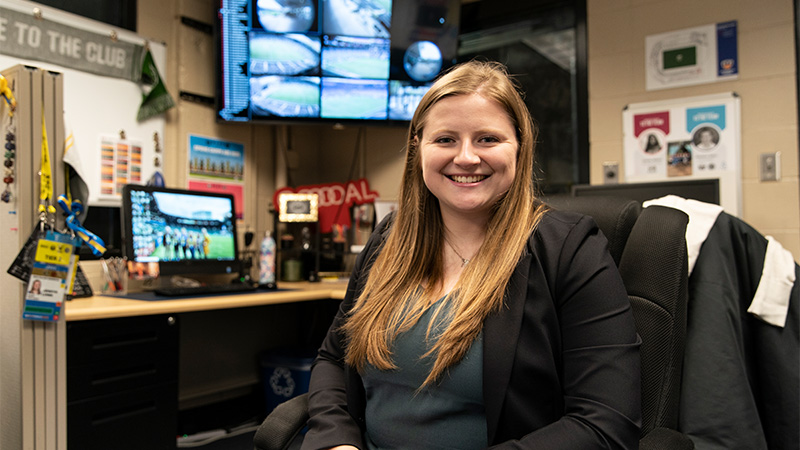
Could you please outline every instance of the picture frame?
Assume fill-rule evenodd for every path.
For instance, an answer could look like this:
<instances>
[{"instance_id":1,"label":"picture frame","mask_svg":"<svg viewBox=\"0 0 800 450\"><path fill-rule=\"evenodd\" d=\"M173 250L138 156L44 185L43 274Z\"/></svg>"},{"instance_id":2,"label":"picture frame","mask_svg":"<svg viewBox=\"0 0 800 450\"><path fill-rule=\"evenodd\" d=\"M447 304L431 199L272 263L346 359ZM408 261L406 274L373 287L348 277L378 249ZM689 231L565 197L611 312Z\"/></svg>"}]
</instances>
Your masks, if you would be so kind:
<instances>
[{"instance_id":1,"label":"picture frame","mask_svg":"<svg viewBox=\"0 0 800 450\"><path fill-rule=\"evenodd\" d=\"M278 197L279 203L279 222L318 222L318 194L314 193L280 193Z\"/></svg>"}]
</instances>

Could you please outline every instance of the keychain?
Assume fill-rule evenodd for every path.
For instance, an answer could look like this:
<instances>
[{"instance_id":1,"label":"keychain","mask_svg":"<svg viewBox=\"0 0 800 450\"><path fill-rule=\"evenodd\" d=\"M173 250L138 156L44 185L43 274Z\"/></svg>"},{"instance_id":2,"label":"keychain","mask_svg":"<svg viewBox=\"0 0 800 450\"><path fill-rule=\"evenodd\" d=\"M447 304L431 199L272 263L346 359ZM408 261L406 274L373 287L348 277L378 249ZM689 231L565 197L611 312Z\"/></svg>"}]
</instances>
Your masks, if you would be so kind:
<instances>
[{"instance_id":1,"label":"keychain","mask_svg":"<svg viewBox=\"0 0 800 450\"><path fill-rule=\"evenodd\" d=\"M15 126L13 122L13 116L9 116L8 125L5 129L6 130L5 137L3 172L4 170L3 181L5 184L5 188L1 194L0 192L0 201L7 203L11 202L12 196L10 186L15 180L16 139Z\"/></svg>"},{"instance_id":2,"label":"keychain","mask_svg":"<svg viewBox=\"0 0 800 450\"><path fill-rule=\"evenodd\" d=\"M3 170L3 181L6 187L0 195L0 201L7 203L11 202L12 196L10 186L15 179L16 141L16 129L13 116L16 106L16 101L5 77L0 74L0 94L7 102L9 109L7 126L4 127L5 131L4 157Z\"/></svg>"}]
</instances>

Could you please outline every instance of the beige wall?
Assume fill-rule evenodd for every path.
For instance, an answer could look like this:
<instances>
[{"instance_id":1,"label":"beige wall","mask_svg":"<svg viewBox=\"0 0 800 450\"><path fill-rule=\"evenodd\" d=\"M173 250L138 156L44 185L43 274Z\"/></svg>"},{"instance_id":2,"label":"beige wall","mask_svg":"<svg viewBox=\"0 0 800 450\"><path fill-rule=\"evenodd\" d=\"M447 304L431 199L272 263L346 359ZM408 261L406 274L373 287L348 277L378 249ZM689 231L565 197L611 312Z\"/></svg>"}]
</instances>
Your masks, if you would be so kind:
<instances>
[{"instance_id":1,"label":"beige wall","mask_svg":"<svg viewBox=\"0 0 800 450\"><path fill-rule=\"evenodd\" d=\"M622 109L627 104L734 91L741 96L742 219L764 234L773 236L792 252L796 260L800 257L800 201L798 181L798 131L793 8L792 0L587 0L590 117L591 183L602 183L602 162L607 161L623 162L622 145ZM647 35L721 22L738 20L739 79L734 81L649 92L645 90L644 42ZM780 182L760 182L758 174L760 153L781 151L782 163Z\"/></svg>"},{"instance_id":2,"label":"beige wall","mask_svg":"<svg viewBox=\"0 0 800 450\"><path fill-rule=\"evenodd\" d=\"M773 235L798 258L800 254L800 190L798 182L797 96L795 86L794 28L792 0L587 0L588 21L591 181L600 184L603 161L622 161L622 109L626 104L734 91L742 97L742 218L764 234ZM389 200L396 197L403 161L404 128L365 127L365 137L356 143L357 127L334 130L330 125L238 125L217 123L211 107L177 99L178 106L168 113L166 142L167 184L178 187L185 186L187 134L192 133L244 142L248 163L244 225L258 231L271 228L272 220L267 212L274 189L286 184L286 172L274 169L283 166L285 156L292 165L288 172L294 184L346 181L355 149L360 148L362 157L357 163L357 176L366 176L373 189ZM644 40L647 35L729 20L738 20L740 77L736 81L648 92L644 88ZM214 38L180 23L181 14L208 24L214 24L217 0L139 0L139 34L168 44L168 88L175 98L181 90L214 97ZM760 152L782 151L781 182L760 182L757 173Z\"/></svg>"}]
</instances>

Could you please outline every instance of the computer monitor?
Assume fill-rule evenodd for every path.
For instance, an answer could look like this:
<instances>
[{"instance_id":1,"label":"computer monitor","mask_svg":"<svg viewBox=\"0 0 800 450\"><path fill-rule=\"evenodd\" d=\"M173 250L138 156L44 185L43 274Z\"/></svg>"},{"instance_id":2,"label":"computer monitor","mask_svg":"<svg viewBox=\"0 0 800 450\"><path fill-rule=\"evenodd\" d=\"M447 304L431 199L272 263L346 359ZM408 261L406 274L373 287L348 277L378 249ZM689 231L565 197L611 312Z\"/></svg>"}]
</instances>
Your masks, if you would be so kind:
<instances>
[{"instance_id":1,"label":"computer monitor","mask_svg":"<svg viewBox=\"0 0 800 450\"><path fill-rule=\"evenodd\" d=\"M720 205L720 194L719 179L713 179L695 179L675 181L630 183L595 185L573 185L572 190L572 196L617 196L641 202L669 195L675 195L680 197Z\"/></svg>"},{"instance_id":2,"label":"computer monitor","mask_svg":"<svg viewBox=\"0 0 800 450\"><path fill-rule=\"evenodd\" d=\"M231 194L201 192L150 186L127 185L123 188L121 213L123 245L123 253L129 261L145 263L159 263L159 275L226 274L238 274L239 264L234 199Z\"/></svg>"}]
</instances>

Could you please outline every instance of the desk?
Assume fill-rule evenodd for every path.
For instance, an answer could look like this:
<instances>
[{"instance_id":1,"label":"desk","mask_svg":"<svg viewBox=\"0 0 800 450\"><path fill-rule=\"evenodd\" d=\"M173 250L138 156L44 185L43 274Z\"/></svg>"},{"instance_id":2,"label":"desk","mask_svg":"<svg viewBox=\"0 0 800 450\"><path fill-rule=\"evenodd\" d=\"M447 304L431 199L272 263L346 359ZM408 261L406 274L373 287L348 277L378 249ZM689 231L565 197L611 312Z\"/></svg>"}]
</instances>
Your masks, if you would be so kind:
<instances>
[{"instance_id":1,"label":"desk","mask_svg":"<svg viewBox=\"0 0 800 450\"><path fill-rule=\"evenodd\" d=\"M270 305L327 299L340 300L344 298L347 286L345 282L323 282L317 283L300 282L296 283L279 283L280 291L261 291L250 293L199 298L179 298L155 301L142 301L102 295L71 300L66 303L64 316L67 321L73 321L188 312Z\"/></svg>"},{"instance_id":2,"label":"desk","mask_svg":"<svg viewBox=\"0 0 800 450\"><path fill-rule=\"evenodd\" d=\"M280 291L258 291L253 293L148 301L134 300L101 295L68 301L65 309L68 362L63 370L68 392L67 415L69 448L96 449L104 448L114 436L132 436L129 448L173 448L178 413L244 395L252 395L260 384L256 355L265 349L298 343L318 345L317 341L327 328L337 304L325 300L342 300L346 292L346 283L317 283L280 283ZM115 412L132 404L124 418ZM148 429L146 436L139 436L137 430ZM167 320L180 326L166 326ZM148 407L134 407L149 402ZM99 426L97 417L104 417Z\"/></svg>"}]
</instances>

